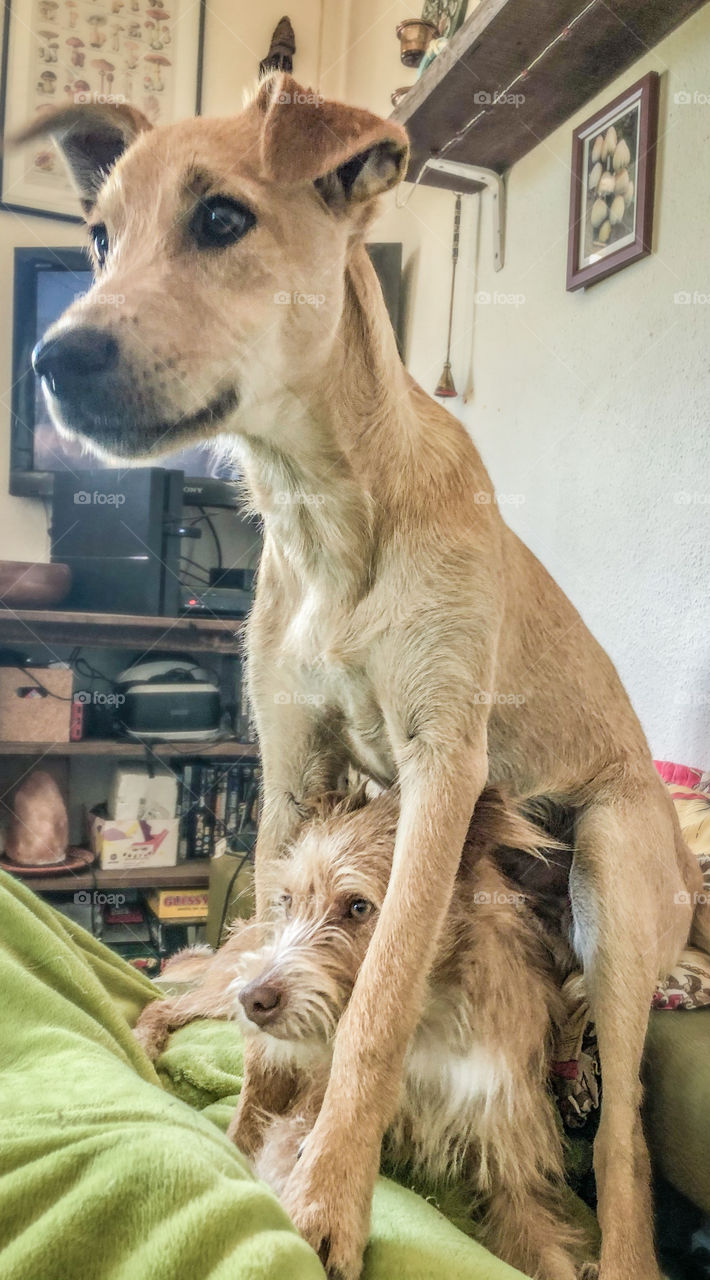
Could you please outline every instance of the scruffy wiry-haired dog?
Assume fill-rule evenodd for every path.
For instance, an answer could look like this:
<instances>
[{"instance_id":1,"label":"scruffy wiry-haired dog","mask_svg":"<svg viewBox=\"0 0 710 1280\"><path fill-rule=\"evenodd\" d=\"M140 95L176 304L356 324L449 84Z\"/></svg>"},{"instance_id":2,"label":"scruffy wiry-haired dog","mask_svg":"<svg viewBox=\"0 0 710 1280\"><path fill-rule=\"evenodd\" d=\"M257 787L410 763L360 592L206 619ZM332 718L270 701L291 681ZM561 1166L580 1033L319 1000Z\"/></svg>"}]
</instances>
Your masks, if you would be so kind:
<instances>
[{"instance_id":1,"label":"scruffy wiry-haired dog","mask_svg":"<svg viewBox=\"0 0 710 1280\"><path fill-rule=\"evenodd\" d=\"M559 1016L559 992L537 916L498 866L510 849L536 853L543 833L506 804L497 790L487 789L479 801L463 853L452 901L429 980L423 1013L408 1050L402 1086L385 1139L386 1157L431 1179L455 1178L469 1187L472 1207L482 1214L485 1241L496 1255L538 1280L572 1280L577 1275L571 1251L576 1237L564 1220L561 1198L563 1175L561 1144L547 1082L551 1032ZM395 793L387 792L365 803L362 795L321 803L319 815L305 826L289 855L274 866L271 923L241 925L213 958L194 956L187 965L202 968L203 985L186 995L147 1006L136 1032L152 1057L160 1051L170 1030L200 1016L235 1017L262 1056L264 1069L290 1077L291 1096L283 1112L267 1125L255 1167L277 1192L282 1191L319 1112L330 1070L333 1039L373 932L390 876L399 806Z\"/></svg>"}]
</instances>

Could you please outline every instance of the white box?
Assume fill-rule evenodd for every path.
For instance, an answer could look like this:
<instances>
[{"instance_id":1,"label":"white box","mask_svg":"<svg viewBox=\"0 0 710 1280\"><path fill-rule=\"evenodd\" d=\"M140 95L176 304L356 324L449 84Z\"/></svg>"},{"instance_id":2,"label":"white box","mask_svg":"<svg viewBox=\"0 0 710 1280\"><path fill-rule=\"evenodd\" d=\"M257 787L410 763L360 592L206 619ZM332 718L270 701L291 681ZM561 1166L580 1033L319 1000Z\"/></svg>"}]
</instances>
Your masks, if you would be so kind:
<instances>
[{"instance_id":1,"label":"white box","mask_svg":"<svg viewBox=\"0 0 710 1280\"><path fill-rule=\"evenodd\" d=\"M118 765L113 772L107 805L108 817L119 822L125 819L173 819L176 813L178 786L174 774L166 768L155 769L152 778L146 766L139 765L123 766Z\"/></svg>"},{"instance_id":2,"label":"white box","mask_svg":"<svg viewBox=\"0 0 710 1280\"><path fill-rule=\"evenodd\" d=\"M176 865L179 822L178 818L148 819L128 818L118 821L92 811L88 815L90 847L99 857L102 870L149 867L156 868Z\"/></svg>"}]
</instances>

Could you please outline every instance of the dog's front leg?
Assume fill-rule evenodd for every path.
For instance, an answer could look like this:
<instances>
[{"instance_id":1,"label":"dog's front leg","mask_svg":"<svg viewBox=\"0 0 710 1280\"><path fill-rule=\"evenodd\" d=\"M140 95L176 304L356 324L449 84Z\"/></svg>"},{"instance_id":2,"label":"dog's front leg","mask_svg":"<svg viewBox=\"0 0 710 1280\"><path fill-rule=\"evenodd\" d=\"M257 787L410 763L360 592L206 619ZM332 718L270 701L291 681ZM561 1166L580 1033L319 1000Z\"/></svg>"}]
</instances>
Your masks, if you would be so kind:
<instances>
[{"instance_id":1,"label":"dog's front leg","mask_svg":"<svg viewBox=\"0 0 710 1280\"><path fill-rule=\"evenodd\" d=\"M257 916L263 917L268 907L270 868L296 834L306 813L303 803L307 798L335 788L344 764L342 746L332 733L325 718L312 705L279 700L278 683L264 681L258 686L262 695L258 703L252 686L252 696L255 703L263 773L263 801L255 857ZM245 1049L244 1078L238 1106L228 1130L228 1136L246 1155L253 1155L261 1145L266 1116L282 1113L293 1096L294 1074L268 1064L257 1043L247 1043Z\"/></svg>"},{"instance_id":2,"label":"dog's front leg","mask_svg":"<svg viewBox=\"0 0 710 1280\"><path fill-rule=\"evenodd\" d=\"M338 1027L332 1070L322 1110L283 1195L284 1203L299 1229L320 1256L331 1278L358 1280L368 1234L371 1197L379 1166L382 1137L396 1110L405 1052L420 1015L426 981L449 902L472 809L488 775L484 727L475 736L467 725L468 750L459 748L455 757L416 738L409 743L400 766L401 809L391 878L379 919L347 1010Z\"/></svg>"}]
</instances>

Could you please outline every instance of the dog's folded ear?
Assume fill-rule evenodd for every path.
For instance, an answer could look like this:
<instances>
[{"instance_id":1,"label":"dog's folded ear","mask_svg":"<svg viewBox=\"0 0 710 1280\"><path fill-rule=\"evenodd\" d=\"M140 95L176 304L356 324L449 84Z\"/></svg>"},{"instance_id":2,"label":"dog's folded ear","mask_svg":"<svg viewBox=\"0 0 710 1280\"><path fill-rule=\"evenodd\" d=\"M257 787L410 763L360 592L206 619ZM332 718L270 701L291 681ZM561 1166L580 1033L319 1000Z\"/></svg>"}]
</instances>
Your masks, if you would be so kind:
<instances>
[{"instance_id":1,"label":"dog's folded ear","mask_svg":"<svg viewBox=\"0 0 710 1280\"><path fill-rule=\"evenodd\" d=\"M127 105L91 103L85 105L74 104L45 111L11 139L12 144L19 145L40 137L50 137L58 148L66 163L74 185L78 192L83 210L88 215L94 205L98 191L118 159L140 133L152 128L150 122L140 111Z\"/></svg>"},{"instance_id":2,"label":"dog's folded ear","mask_svg":"<svg viewBox=\"0 0 710 1280\"><path fill-rule=\"evenodd\" d=\"M257 108L265 115L260 145L263 169L270 179L287 184L309 181L314 184L329 207L340 208L368 201L389 189L404 177L408 161L408 138L402 127L364 110L325 100L315 93L300 86L288 75L280 73L263 82L256 99Z\"/></svg>"}]
</instances>

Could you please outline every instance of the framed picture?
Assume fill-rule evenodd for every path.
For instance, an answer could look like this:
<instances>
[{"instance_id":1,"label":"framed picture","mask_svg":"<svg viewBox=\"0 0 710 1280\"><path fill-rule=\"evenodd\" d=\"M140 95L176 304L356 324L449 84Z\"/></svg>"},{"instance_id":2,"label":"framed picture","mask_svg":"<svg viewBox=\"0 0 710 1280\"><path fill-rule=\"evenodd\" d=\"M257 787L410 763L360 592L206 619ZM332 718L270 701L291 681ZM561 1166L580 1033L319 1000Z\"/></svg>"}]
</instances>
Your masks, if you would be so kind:
<instances>
[{"instance_id":1,"label":"framed picture","mask_svg":"<svg viewBox=\"0 0 710 1280\"><path fill-rule=\"evenodd\" d=\"M424 20L433 22L438 28L440 36L450 39L463 23L468 6L469 0L425 0L422 15Z\"/></svg>"},{"instance_id":2,"label":"framed picture","mask_svg":"<svg viewBox=\"0 0 710 1280\"><path fill-rule=\"evenodd\" d=\"M589 286L651 253L658 112L659 75L651 71L574 131L573 138L567 277L567 291Z\"/></svg>"},{"instance_id":3,"label":"framed picture","mask_svg":"<svg viewBox=\"0 0 710 1280\"><path fill-rule=\"evenodd\" d=\"M4 12L0 98L0 128L3 141L28 122L36 112L65 103L101 102L128 103L139 108L154 123L168 123L200 112L205 0L4 0ZM64 165L51 143L41 141L21 148L2 151L0 175L0 208L80 221L77 198L65 173Z\"/></svg>"}]
</instances>

